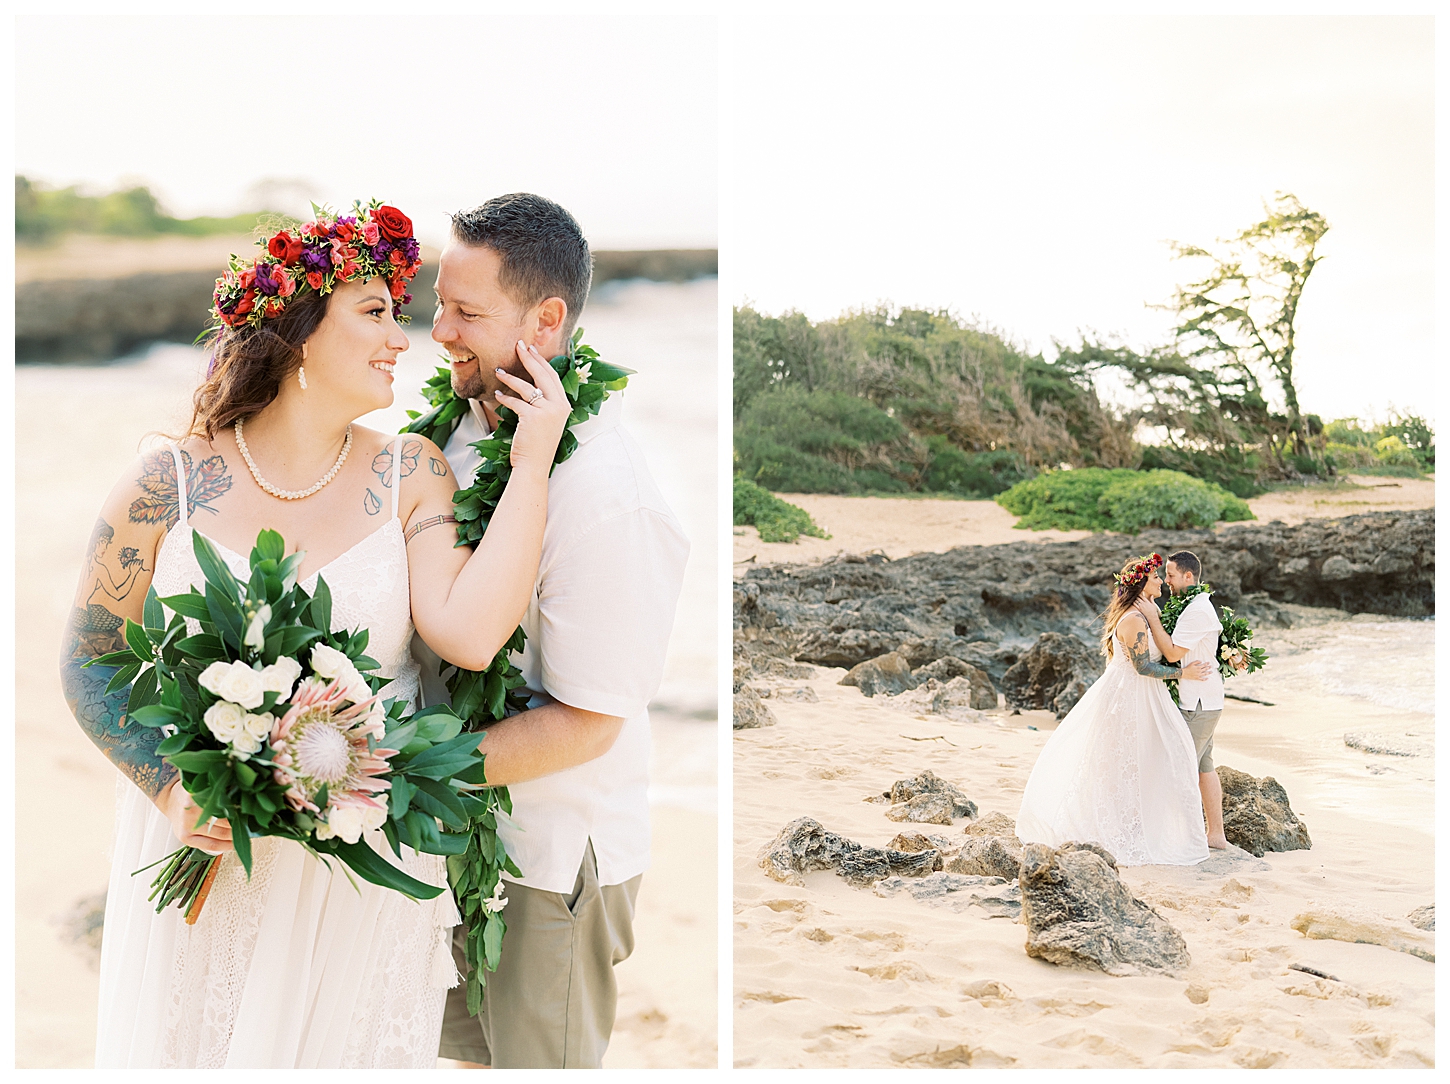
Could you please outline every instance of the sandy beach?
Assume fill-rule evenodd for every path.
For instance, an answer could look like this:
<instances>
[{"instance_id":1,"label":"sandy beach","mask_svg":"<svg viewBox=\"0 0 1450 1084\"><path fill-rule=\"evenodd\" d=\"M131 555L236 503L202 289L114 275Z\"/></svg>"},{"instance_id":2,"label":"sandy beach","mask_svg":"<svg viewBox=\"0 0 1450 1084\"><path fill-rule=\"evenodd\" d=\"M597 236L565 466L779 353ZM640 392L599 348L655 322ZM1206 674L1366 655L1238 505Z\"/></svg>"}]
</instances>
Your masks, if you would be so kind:
<instances>
[{"instance_id":1,"label":"sandy beach","mask_svg":"<svg viewBox=\"0 0 1450 1084\"><path fill-rule=\"evenodd\" d=\"M832 538L801 537L794 543L764 543L753 526L734 526L733 564L736 579L754 564L812 562L839 553L882 552L893 559L919 552L945 552L957 546L1029 541L1056 542L1086 537L1088 531L1032 531L1015 529L1017 518L993 501L835 496L826 494L778 494L783 499L806 510ZM1373 511L1434 507L1434 478L1413 479L1349 476L1337 485L1269 492L1248 502L1260 523L1279 520L1292 525L1312 517L1334 517Z\"/></svg>"},{"instance_id":2,"label":"sandy beach","mask_svg":"<svg viewBox=\"0 0 1450 1084\"><path fill-rule=\"evenodd\" d=\"M803 888L767 878L757 856L783 826L803 815L865 846L883 847L904 829L962 839L967 820L948 825L894 823L868 798L928 769L961 787L985 816L1015 817L1030 770L1057 721L1051 712L931 714L904 695L867 697L838 683L845 671L818 667L812 679L751 679L774 687L766 702L778 723L734 733L735 1061L739 1067L1297 1068L1426 1067L1434 1060L1434 964L1383 945L1308 938L1291 926L1301 914L1368 916L1433 956L1433 936L1409 925L1408 912L1434 902L1434 727L1432 686L1394 681L1393 672L1433 673L1433 621L1309 611L1290 629L1261 630L1255 642L1271 654L1266 670L1231 683L1228 691L1272 702L1273 707L1228 700L1215 740L1215 763L1280 781L1312 837L1313 849L1254 856L1220 852L1199 866L1126 868L1121 880L1183 935L1193 962L1182 974L1120 977L1063 968L1025 955L1026 927L960 894L934 898L850 886L832 871L807 872ZM900 555L969 543L1023 541L1004 511L988 503L790 496L833 530L836 539L770 547L736 536L736 558L807 561L817 546ZM1432 483L1406 481L1394 488L1267 495L1255 508L1261 519L1367 511L1328 503L1371 501L1374 509L1433 506ZM1416 756L1375 755L1345 744L1348 733L1377 735Z\"/></svg>"},{"instance_id":3,"label":"sandy beach","mask_svg":"<svg viewBox=\"0 0 1450 1084\"><path fill-rule=\"evenodd\" d=\"M16 917L16 1067L83 1068L91 1065L95 1029L101 907L107 879L117 773L75 725L61 695L56 658L89 531L102 500L147 433L184 425L191 388L205 359L187 347L162 346L140 358L105 366L22 366L17 372L17 742ZM605 1064L613 1068L712 1067L716 1064L715 636L714 385L715 345L715 282L707 280L679 285L625 283L599 292L584 318L589 342L642 374L626 394L626 421L650 458L657 479L692 540L692 554L661 690L652 706L653 862L638 899L636 954L620 966L618 1024ZM435 347L414 324L414 346L398 360L398 403L363 423L396 430L434 363ZM55 846L54 818L65 809L64 846Z\"/></svg>"}]
</instances>

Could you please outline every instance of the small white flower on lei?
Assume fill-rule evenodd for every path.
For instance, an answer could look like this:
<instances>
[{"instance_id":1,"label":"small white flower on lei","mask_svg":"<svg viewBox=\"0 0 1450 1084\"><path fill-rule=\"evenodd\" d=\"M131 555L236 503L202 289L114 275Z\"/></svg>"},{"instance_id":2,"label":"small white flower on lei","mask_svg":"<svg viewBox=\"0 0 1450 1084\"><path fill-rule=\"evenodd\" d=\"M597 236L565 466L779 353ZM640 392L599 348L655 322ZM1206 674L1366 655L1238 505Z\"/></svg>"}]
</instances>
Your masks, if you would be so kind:
<instances>
[{"instance_id":1,"label":"small white flower on lei","mask_svg":"<svg viewBox=\"0 0 1450 1084\"><path fill-rule=\"evenodd\" d=\"M592 365L592 361L587 361L581 365L576 366L576 370L581 383L587 383L590 379Z\"/></svg>"},{"instance_id":2,"label":"small white flower on lei","mask_svg":"<svg viewBox=\"0 0 1450 1084\"><path fill-rule=\"evenodd\" d=\"M504 881L500 876L491 897L483 901L482 905L487 912L494 913L501 912L510 900L502 896L504 889Z\"/></svg>"}]
</instances>

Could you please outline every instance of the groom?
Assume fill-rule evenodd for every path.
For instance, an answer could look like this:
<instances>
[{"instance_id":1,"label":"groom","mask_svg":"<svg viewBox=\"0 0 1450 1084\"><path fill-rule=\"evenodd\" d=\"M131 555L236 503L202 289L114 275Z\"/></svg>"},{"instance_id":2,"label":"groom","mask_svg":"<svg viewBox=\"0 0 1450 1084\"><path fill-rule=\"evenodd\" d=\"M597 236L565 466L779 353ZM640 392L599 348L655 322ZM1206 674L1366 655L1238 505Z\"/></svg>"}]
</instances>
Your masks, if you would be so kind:
<instances>
[{"instance_id":1,"label":"groom","mask_svg":"<svg viewBox=\"0 0 1450 1084\"><path fill-rule=\"evenodd\" d=\"M640 450L621 423L622 397L616 391L595 416L573 428L579 447L551 476L542 556L534 593L522 625L528 639L518 663L531 694L530 709L492 725L481 743L489 782L511 788L513 818L500 818L499 836L524 875L507 883L506 934L499 969L488 975L480 1015L469 1018L462 986L449 994L439 1055L494 1068L598 1068L608 1043L617 1003L613 967L632 953L634 901L650 856L648 765L651 744L647 704L659 686L689 548L684 532L653 482ZM450 240L440 256L433 337L451 355L451 386L471 407L443 451L461 485L469 484L481 459L470 446L496 428L497 367L527 378L514 348L521 339L548 359L564 352L589 291L593 259L580 227L564 208L541 196L512 193L453 216ZM416 640L427 703L446 702L436 663ZM454 959L462 971L465 926L455 928Z\"/></svg>"},{"instance_id":2,"label":"groom","mask_svg":"<svg viewBox=\"0 0 1450 1084\"><path fill-rule=\"evenodd\" d=\"M1221 622L1208 593L1195 595L1180 615L1172 633L1173 650L1164 652L1165 661L1207 662L1211 669L1208 677L1201 680L1179 680L1180 710L1193 738L1198 759L1198 781L1205 816L1209 847L1226 850L1228 843L1224 833L1221 784L1212 760L1213 734L1223 710L1223 680L1219 673L1217 655ZM1202 572L1200 560L1190 551L1179 551L1167 557L1164 578L1173 594L1180 594L1201 582Z\"/></svg>"}]
</instances>

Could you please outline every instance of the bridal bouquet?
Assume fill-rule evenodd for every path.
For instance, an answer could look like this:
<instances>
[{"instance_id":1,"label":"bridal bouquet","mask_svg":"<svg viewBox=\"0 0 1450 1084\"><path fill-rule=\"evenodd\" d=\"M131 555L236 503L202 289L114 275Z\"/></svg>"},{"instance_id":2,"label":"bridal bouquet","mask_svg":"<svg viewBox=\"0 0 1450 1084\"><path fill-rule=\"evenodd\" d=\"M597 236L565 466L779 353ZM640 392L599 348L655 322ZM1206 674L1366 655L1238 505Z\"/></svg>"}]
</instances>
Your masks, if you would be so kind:
<instances>
[{"instance_id":1,"label":"bridal bouquet","mask_svg":"<svg viewBox=\"0 0 1450 1084\"><path fill-rule=\"evenodd\" d=\"M368 631L331 632L331 594L321 576L311 597L296 583L302 552L286 557L281 535L263 530L250 556L250 579L240 582L201 533L193 533L194 550L207 588L161 599L148 590L141 624L126 621L126 648L86 664L118 667L107 692L131 687L127 715L132 723L163 730L157 753L179 770L181 783L200 809L197 826L212 817L228 820L237 857L250 876L253 837L276 836L296 841L324 859L335 858L363 879L417 899L436 897L443 889L419 881L389 862L363 839L364 832L381 828L396 855L404 842L417 851L447 855L461 854L466 840L453 834L493 808L476 735L463 733L463 721L442 706L407 716L405 701L380 702L377 692L387 680L367 673L380 665L365 655ZM174 902L194 924L215 876L221 856L184 846L163 859L152 888L158 912Z\"/></svg>"},{"instance_id":2,"label":"bridal bouquet","mask_svg":"<svg viewBox=\"0 0 1450 1084\"><path fill-rule=\"evenodd\" d=\"M1266 665L1267 655L1263 649L1250 646L1254 633L1246 620L1234 616L1234 611L1227 606L1219 610L1221 626L1217 656L1220 675L1224 680L1242 673L1252 673ZM1206 583L1190 587L1180 594L1172 595L1161 609L1161 621L1165 630L1171 635L1182 612L1197 595L1212 595L1212 587ZM1172 680L1167 683L1176 702L1178 698L1177 680Z\"/></svg>"},{"instance_id":3,"label":"bridal bouquet","mask_svg":"<svg viewBox=\"0 0 1450 1084\"><path fill-rule=\"evenodd\" d=\"M448 858L449 880L468 929L465 953L469 969L465 979L468 1011L475 1016L481 1005L486 971L497 970L505 924L500 914L503 871L522 876L497 839L492 811L467 830L465 853ZM528 695L522 674L509 657L524 647L525 633L519 627L484 671L449 668L444 674L454 712L465 720L468 731L481 732L490 724L527 708ZM453 494L458 546L477 542L485 532L511 474L511 446L518 419L514 412L505 407L498 409L499 426L488 438L471 444L483 460L467 486ZM553 461L556 465L570 458L579 443L571 428L597 414L610 393L624 389L634 371L604 362L593 348L582 342L583 328L576 330L564 353L551 359L572 409ZM449 367L439 367L421 391L433 409L422 415L410 410L406 432L422 434L444 449L470 406L452 390ZM512 813L506 788L494 788L499 813Z\"/></svg>"}]
</instances>

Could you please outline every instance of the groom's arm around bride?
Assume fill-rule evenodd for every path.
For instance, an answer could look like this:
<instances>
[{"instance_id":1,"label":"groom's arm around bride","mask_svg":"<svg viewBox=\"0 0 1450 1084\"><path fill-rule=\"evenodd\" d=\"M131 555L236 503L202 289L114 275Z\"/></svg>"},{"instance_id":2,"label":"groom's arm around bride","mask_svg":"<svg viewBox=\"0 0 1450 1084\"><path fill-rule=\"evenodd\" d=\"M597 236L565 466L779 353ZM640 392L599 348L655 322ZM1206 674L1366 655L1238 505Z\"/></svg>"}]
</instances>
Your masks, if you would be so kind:
<instances>
[{"instance_id":1,"label":"groom's arm around bride","mask_svg":"<svg viewBox=\"0 0 1450 1084\"><path fill-rule=\"evenodd\" d=\"M647 705L659 686L689 546L684 533L653 482L640 450L621 423L622 397L615 392L595 416L572 427L579 446L550 478L542 560L523 626L527 639L518 663L532 697L529 710L492 725L481 743L489 782L510 787L514 815L499 824L499 836L523 874L507 883L506 936L498 970L488 975L479 1017L469 1018L461 987L450 992L440 1055L499 1068L599 1067L613 1025L616 996L613 967L632 952L634 901L650 855L648 780L650 737ZM564 352L588 293L592 259L581 229L565 209L538 196L515 193L454 216L451 239L440 258L434 336L452 357L451 384L469 407L444 451L461 485L472 480L481 458L469 445L490 435L496 424L497 368L514 369L519 340L547 358ZM423 684L430 704L447 695L426 663ZM455 960L463 967L460 926L455 935Z\"/></svg>"}]
</instances>

